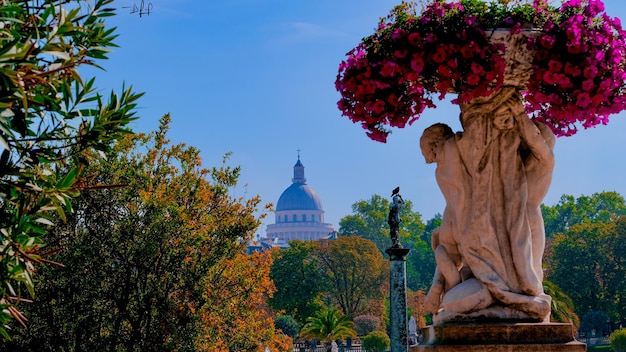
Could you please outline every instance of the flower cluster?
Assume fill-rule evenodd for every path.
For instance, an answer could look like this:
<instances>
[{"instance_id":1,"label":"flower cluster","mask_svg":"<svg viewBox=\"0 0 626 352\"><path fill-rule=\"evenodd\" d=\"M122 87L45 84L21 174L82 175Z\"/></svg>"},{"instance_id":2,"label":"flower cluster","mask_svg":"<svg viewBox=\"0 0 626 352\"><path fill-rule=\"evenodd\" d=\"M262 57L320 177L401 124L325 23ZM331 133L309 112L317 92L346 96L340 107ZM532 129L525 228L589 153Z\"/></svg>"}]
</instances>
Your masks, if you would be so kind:
<instances>
[{"instance_id":1,"label":"flower cluster","mask_svg":"<svg viewBox=\"0 0 626 352\"><path fill-rule=\"evenodd\" d=\"M626 56L625 34L618 19L613 19L606 15L603 4L600 0L590 0L583 6L580 0L570 0L564 3L558 15L547 21L543 28L541 36L531 41L530 48L535 51L533 71L525 97L527 112L553 129L557 135L571 136L577 131L576 124L579 123L585 128L608 123L608 115L620 112L626 108L626 96L624 92L626 76L625 56Z\"/></svg>"},{"instance_id":2,"label":"flower cluster","mask_svg":"<svg viewBox=\"0 0 626 352\"><path fill-rule=\"evenodd\" d=\"M391 126L401 128L417 120L426 107L435 107L433 96L443 99L449 92L459 94L452 102L458 104L480 97L488 96L502 86L506 66L504 54L507 49L504 45L490 42L487 30L498 27L510 28L511 34L519 33L523 27L532 27L542 31L538 37L528 37L527 49L535 51L531 74L525 94L527 112L551 127L557 135L571 135L576 132L575 123L581 123L585 128L606 122L608 115L624 110L626 102L624 91L626 76L626 40L619 21L606 16L601 0L568 0L558 9L548 6L545 0L538 0L513 6L504 1L487 3L481 0L462 0L448 4L443 0L432 0L418 16L413 10L413 4L405 3L395 8L387 19L382 20L376 32L362 41L340 65L335 86L342 96L338 104L342 114L365 128L369 137L377 141L385 142Z\"/></svg>"}]
</instances>

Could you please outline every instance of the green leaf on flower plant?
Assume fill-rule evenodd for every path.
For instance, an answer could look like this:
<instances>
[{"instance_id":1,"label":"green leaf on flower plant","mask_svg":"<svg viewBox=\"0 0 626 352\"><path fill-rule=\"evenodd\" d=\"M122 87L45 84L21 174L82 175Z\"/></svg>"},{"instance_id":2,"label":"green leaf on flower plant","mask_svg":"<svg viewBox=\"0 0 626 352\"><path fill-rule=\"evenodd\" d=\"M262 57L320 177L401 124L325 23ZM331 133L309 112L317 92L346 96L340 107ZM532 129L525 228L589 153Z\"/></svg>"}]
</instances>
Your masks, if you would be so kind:
<instances>
[{"instance_id":1,"label":"green leaf on flower plant","mask_svg":"<svg viewBox=\"0 0 626 352\"><path fill-rule=\"evenodd\" d=\"M7 339L7 340L11 340L11 338L7 331L6 330L3 326L0 326L0 335Z\"/></svg>"},{"instance_id":2,"label":"green leaf on flower plant","mask_svg":"<svg viewBox=\"0 0 626 352\"><path fill-rule=\"evenodd\" d=\"M70 172L57 182L56 187L58 189L66 189L73 185L78 173L78 168L73 168Z\"/></svg>"},{"instance_id":3,"label":"green leaf on flower plant","mask_svg":"<svg viewBox=\"0 0 626 352\"><path fill-rule=\"evenodd\" d=\"M43 218L39 218L34 221L45 225L54 226L54 223L51 221L47 219Z\"/></svg>"}]
</instances>

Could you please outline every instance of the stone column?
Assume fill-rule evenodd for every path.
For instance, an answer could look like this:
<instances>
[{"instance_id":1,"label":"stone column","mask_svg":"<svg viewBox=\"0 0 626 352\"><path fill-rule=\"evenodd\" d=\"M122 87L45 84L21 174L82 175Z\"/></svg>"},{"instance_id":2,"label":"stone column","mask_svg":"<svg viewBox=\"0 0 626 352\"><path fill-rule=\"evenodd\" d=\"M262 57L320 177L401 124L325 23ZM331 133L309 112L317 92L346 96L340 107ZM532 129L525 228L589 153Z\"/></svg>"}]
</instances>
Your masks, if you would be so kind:
<instances>
[{"instance_id":1,"label":"stone column","mask_svg":"<svg viewBox=\"0 0 626 352\"><path fill-rule=\"evenodd\" d=\"M390 258L390 328L391 352L407 352L409 344L408 339L407 302L406 301L406 257L410 250L405 248L392 247L386 250Z\"/></svg>"}]
</instances>

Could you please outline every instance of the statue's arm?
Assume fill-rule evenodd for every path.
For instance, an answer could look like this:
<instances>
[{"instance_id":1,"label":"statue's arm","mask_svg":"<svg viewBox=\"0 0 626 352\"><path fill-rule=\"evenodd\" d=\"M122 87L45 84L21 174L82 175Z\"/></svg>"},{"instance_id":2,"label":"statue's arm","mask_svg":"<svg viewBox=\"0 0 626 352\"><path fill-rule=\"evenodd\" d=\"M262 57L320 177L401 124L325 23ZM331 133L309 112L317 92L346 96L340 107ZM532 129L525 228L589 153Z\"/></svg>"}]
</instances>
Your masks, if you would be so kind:
<instances>
[{"instance_id":1,"label":"statue's arm","mask_svg":"<svg viewBox=\"0 0 626 352\"><path fill-rule=\"evenodd\" d=\"M553 160L554 158L553 151L547 142L542 132L528 116L524 113L517 113L515 117L521 136L531 150L532 154L540 160ZM545 133L552 133L547 127Z\"/></svg>"}]
</instances>

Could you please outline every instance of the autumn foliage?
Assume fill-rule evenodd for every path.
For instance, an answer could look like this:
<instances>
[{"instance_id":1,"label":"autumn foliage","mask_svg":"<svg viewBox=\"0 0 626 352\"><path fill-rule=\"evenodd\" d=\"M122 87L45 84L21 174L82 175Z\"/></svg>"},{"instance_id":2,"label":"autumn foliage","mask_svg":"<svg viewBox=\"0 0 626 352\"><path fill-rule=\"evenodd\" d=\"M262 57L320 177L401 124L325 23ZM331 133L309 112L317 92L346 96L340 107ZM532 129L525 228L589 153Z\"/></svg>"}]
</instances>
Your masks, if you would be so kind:
<instances>
[{"instance_id":1,"label":"autumn foliage","mask_svg":"<svg viewBox=\"0 0 626 352\"><path fill-rule=\"evenodd\" d=\"M54 259L66 267L44 267L39 272L42 284L37 300L25 308L30 320L28 329L16 329L13 341L0 342L0 350L68 351L73 350L96 351L204 351L254 350L264 344L278 352L289 338L275 334L270 311L261 308L274 289L269 277L269 268L272 262L270 253L244 254L246 243L254 234L260 223L258 213L259 197L245 199L232 197L230 189L236 187L240 169L225 163L219 167L203 168L199 150L182 144L174 144L167 138L170 116L164 115L156 132L129 136L116 144L106 159L88 164L78 182L83 194L72 202L73 212L65 225L53 232L48 250L59 250Z\"/></svg>"},{"instance_id":2,"label":"autumn foliage","mask_svg":"<svg viewBox=\"0 0 626 352\"><path fill-rule=\"evenodd\" d=\"M269 278L270 268L273 260L272 253L268 252L257 252L249 255L241 253L232 258L226 258L210 270L204 284L204 298L207 302L200 313L202 320L202 333L198 336L196 345L198 351L216 352L221 351L256 351L263 352L267 346L270 351L287 351L291 346L292 341L290 337L275 332L273 318L266 304L267 297L271 296L275 290L274 284Z\"/></svg>"}]
</instances>

